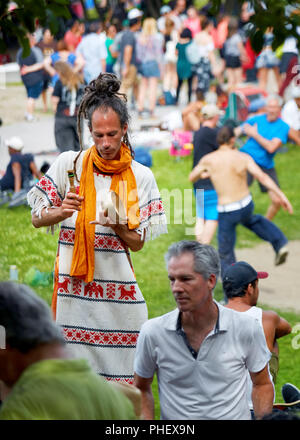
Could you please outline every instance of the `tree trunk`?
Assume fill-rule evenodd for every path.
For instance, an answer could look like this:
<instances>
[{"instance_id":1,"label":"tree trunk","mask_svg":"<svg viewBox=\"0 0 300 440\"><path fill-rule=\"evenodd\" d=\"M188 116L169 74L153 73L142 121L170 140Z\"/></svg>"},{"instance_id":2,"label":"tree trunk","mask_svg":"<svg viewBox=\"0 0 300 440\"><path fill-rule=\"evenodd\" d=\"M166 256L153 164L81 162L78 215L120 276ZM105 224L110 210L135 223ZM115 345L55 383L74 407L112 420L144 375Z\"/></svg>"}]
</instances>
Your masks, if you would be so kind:
<instances>
[{"instance_id":1,"label":"tree trunk","mask_svg":"<svg viewBox=\"0 0 300 440\"><path fill-rule=\"evenodd\" d=\"M156 20L160 15L160 9L162 5L162 0L144 0L143 3L145 14L146 17L154 17Z\"/></svg>"}]
</instances>

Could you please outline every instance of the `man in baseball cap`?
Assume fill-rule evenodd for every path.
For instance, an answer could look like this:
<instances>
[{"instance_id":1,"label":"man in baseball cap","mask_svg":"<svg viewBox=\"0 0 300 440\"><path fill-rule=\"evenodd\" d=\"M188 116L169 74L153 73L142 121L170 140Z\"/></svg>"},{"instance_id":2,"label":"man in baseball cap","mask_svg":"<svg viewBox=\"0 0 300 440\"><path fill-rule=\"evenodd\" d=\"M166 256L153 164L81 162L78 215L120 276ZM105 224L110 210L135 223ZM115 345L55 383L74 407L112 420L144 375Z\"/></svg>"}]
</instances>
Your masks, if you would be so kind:
<instances>
[{"instance_id":1,"label":"man in baseball cap","mask_svg":"<svg viewBox=\"0 0 300 440\"><path fill-rule=\"evenodd\" d=\"M7 166L5 173L0 181L0 206L3 204L8 202L12 197L14 202L17 196L23 195L21 194L21 190L25 189L34 178L40 179L41 175L34 161L34 156L29 153L25 154L21 153L24 146L23 140L18 136L14 136L4 141L10 156L10 160Z\"/></svg>"},{"instance_id":2,"label":"man in baseball cap","mask_svg":"<svg viewBox=\"0 0 300 440\"><path fill-rule=\"evenodd\" d=\"M275 383L279 368L278 347L277 339L291 333L291 327L289 323L275 312L271 310L263 310L256 306L258 300L259 292L258 284L260 279L266 279L270 275L266 272L256 271L251 265L244 261L240 261L233 264L226 269L222 280L224 293L228 300L227 307L254 317L262 327L265 335L267 345L272 355L269 364L269 368L274 385ZM252 392L251 380L249 380L248 401L251 410L252 408L251 390Z\"/></svg>"},{"instance_id":3,"label":"man in baseball cap","mask_svg":"<svg viewBox=\"0 0 300 440\"><path fill-rule=\"evenodd\" d=\"M129 21L137 19L142 17L143 16L143 12L140 10L136 8L131 9L128 13L127 16L127 17Z\"/></svg>"},{"instance_id":4,"label":"man in baseball cap","mask_svg":"<svg viewBox=\"0 0 300 440\"><path fill-rule=\"evenodd\" d=\"M14 150L19 152L23 149L24 145L22 140L21 138L17 136L14 136L9 139L6 140L5 143L8 148L14 149Z\"/></svg>"},{"instance_id":5,"label":"man in baseball cap","mask_svg":"<svg viewBox=\"0 0 300 440\"><path fill-rule=\"evenodd\" d=\"M223 111L220 110L216 104L207 104L203 106L201 110L201 113L204 119L211 119L215 117L215 116L219 116L223 114Z\"/></svg>"},{"instance_id":6,"label":"man in baseball cap","mask_svg":"<svg viewBox=\"0 0 300 440\"><path fill-rule=\"evenodd\" d=\"M268 278L268 272L257 272L251 265L244 261L240 261L228 267L224 273L223 280L223 288L226 295L229 298L238 296L239 297L245 295L245 290L248 286L250 284L260 279Z\"/></svg>"},{"instance_id":7,"label":"man in baseball cap","mask_svg":"<svg viewBox=\"0 0 300 440\"><path fill-rule=\"evenodd\" d=\"M167 14L172 11L171 7L169 5L165 5L161 7L160 10L160 15L164 15Z\"/></svg>"}]
</instances>

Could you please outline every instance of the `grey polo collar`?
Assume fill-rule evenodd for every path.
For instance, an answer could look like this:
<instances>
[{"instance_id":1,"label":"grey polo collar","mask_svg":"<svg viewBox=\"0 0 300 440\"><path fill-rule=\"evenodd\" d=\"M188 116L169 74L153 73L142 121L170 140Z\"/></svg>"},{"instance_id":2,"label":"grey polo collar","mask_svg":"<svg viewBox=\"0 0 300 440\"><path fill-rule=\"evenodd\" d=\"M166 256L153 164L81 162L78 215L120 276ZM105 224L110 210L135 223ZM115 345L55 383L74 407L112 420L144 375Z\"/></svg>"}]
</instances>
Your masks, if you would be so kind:
<instances>
[{"instance_id":1,"label":"grey polo collar","mask_svg":"<svg viewBox=\"0 0 300 440\"><path fill-rule=\"evenodd\" d=\"M176 333L183 338L183 339L185 343L192 355L194 359L197 359L198 353L190 344L188 340L185 332L183 328L182 329L181 314L178 310L177 316L176 329ZM215 327L212 334L215 335L225 330L220 330L220 310L217 303L215 302L218 308L218 315Z\"/></svg>"},{"instance_id":2,"label":"grey polo collar","mask_svg":"<svg viewBox=\"0 0 300 440\"><path fill-rule=\"evenodd\" d=\"M231 314L231 310L224 307L214 300L214 303L217 305L218 309L218 317L215 328L215 333L217 333L223 331L227 331L229 327L231 318L230 316ZM169 313L168 319L165 322L164 326L167 330L176 331L177 331L178 326L178 322L180 313L178 309L176 309ZM181 324L180 327L181 329Z\"/></svg>"}]
</instances>

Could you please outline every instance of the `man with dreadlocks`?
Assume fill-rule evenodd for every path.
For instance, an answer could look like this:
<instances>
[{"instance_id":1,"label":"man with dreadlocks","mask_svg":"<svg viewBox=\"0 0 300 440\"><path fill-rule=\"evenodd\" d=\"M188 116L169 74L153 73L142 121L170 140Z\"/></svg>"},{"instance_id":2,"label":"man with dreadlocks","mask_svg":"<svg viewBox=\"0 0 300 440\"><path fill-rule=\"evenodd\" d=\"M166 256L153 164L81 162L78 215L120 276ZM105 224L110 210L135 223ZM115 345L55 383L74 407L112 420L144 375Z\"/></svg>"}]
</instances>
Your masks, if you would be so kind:
<instances>
[{"instance_id":1,"label":"man with dreadlocks","mask_svg":"<svg viewBox=\"0 0 300 440\"><path fill-rule=\"evenodd\" d=\"M78 130L81 148L80 152L67 151L62 153L53 164L46 174L28 194L28 201L32 209L32 223L36 227L61 225L55 271L55 282L52 307L56 320L62 328L66 340L80 356L88 358L96 371L108 380L133 382L133 362L136 343L141 325L147 318L147 306L137 283L131 263L129 251L139 251L147 240L167 232L166 219L158 188L151 170L135 161L127 133L129 118L125 95L119 93L120 82L114 74L102 73L87 86L78 111ZM121 224L108 216L102 204L110 190L114 191L125 207L128 221ZM94 144L89 150L82 151L82 118L87 120ZM76 192L71 192L67 173L73 171Z\"/></svg>"}]
</instances>

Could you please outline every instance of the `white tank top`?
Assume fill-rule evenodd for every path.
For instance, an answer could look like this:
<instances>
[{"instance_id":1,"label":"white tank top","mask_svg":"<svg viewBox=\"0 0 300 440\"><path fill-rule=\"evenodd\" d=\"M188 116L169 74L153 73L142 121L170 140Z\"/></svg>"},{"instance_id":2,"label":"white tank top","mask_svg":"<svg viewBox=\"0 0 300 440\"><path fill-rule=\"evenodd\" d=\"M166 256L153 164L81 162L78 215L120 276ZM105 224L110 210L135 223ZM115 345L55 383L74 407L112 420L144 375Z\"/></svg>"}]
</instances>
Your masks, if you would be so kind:
<instances>
[{"instance_id":1,"label":"white tank top","mask_svg":"<svg viewBox=\"0 0 300 440\"><path fill-rule=\"evenodd\" d=\"M262 323L262 309L255 306L251 307L251 308L244 312L245 313L253 317L258 320L262 328L263 328Z\"/></svg>"},{"instance_id":2,"label":"white tank top","mask_svg":"<svg viewBox=\"0 0 300 440\"><path fill-rule=\"evenodd\" d=\"M251 316L256 319L263 329L262 320L262 309L255 306L254 306L242 313L246 313L246 314ZM253 409L252 396L251 398L252 392L252 382L251 377L249 372L248 371L247 386L247 396L248 404L250 409ZM274 390L274 403L275 401L275 388L273 382L272 376L269 369L269 374Z\"/></svg>"}]
</instances>

